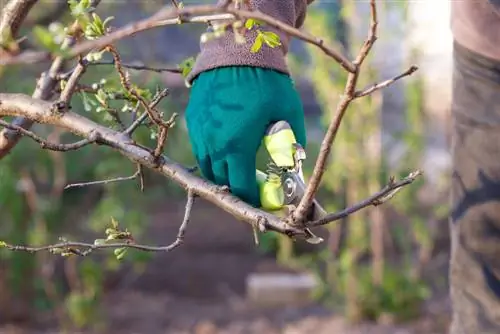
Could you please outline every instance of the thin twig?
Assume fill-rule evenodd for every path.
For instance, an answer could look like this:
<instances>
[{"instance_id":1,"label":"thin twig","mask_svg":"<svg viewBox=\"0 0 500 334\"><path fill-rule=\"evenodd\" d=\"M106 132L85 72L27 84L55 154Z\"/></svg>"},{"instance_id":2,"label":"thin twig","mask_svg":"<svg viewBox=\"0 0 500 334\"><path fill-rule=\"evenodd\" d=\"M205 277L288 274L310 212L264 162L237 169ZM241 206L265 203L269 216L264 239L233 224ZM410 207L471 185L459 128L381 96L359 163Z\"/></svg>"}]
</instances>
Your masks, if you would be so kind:
<instances>
[{"instance_id":1,"label":"thin twig","mask_svg":"<svg viewBox=\"0 0 500 334\"><path fill-rule=\"evenodd\" d=\"M52 143L38 136L34 133L19 126L11 124L5 121L0 120L0 125L15 132L19 133L32 139L36 142L40 144L41 148L50 150L63 152L77 150L83 147L96 142L100 136L95 132L89 139L85 139L72 143L66 144Z\"/></svg>"},{"instance_id":2,"label":"thin twig","mask_svg":"<svg viewBox=\"0 0 500 334\"><path fill-rule=\"evenodd\" d=\"M123 133L130 136L146 119L149 115L145 112L134 121ZM167 90L169 89L163 89L157 93L149 105L150 108L155 108L164 97L168 96L169 91Z\"/></svg>"},{"instance_id":3,"label":"thin twig","mask_svg":"<svg viewBox=\"0 0 500 334\"><path fill-rule=\"evenodd\" d=\"M182 69L178 68L160 67L155 67L143 65L128 63L123 63L122 61L121 66L125 68L130 69L142 71L149 71L159 73L165 72L178 73L182 73ZM115 63L114 59L112 60L106 61L102 61L89 63L89 66L110 65L115 65Z\"/></svg>"},{"instance_id":4,"label":"thin twig","mask_svg":"<svg viewBox=\"0 0 500 334\"><path fill-rule=\"evenodd\" d=\"M382 189L368 198L352 206L340 211L326 215L326 216L316 221L307 224L308 227L313 227L327 224L339 220L348 216L369 206L378 206L388 201L399 191L405 186L414 182L418 176L422 175L421 171L417 171L413 172L406 177L397 182L395 182L392 178L389 183Z\"/></svg>"},{"instance_id":5,"label":"thin twig","mask_svg":"<svg viewBox=\"0 0 500 334\"><path fill-rule=\"evenodd\" d=\"M139 165L135 173L132 175L124 177L118 177L109 179L94 181L85 182L81 183L77 183L69 184L64 187L64 190L77 187L83 187L95 185L99 185L112 183L117 182L122 182L132 180L138 178L139 176L141 181L142 179L142 170L139 166L141 165ZM142 180L141 182L142 185Z\"/></svg>"},{"instance_id":6,"label":"thin twig","mask_svg":"<svg viewBox=\"0 0 500 334\"><path fill-rule=\"evenodd\" d=\"M178 115L177 113L174 113L168 121L167 120L166 126L162 126L160 129L160 133L158 137L157 144L157 145L154 151L154 157L159 157L163 152L164 147L166 143L167 138L169 129L174 126L175 122L175 120Z\"/></svg>"},{"instance_id":7,"label":"thin twig","mask_svg":"<svg viewBox=\"0 0 500 334\"><path fill-rule=\"evenodd\" d=\"M413 65L409 69L402 73L392 78L373 85L369 87L362 90L358 91L355 92L355 98L358 98L363 97L369 95L378 90L389 86L398 80L399 80L414 73L414 72L418 70L418 66Z\"/></svg>"},{"instance_id":8,"label":"thin twig","mask_svg":"<svg viewBox=\"0 0 500 334\"><path fill-rule=\"evenodd\" d=\"M195 196L194 192L188 191L187 199L184 216L176 237L176 240L169 245L165 246L153 246L137 244L130 240L127 242L113 242L101 244L66 241L51 245L37 247L33 247L21 245L13 245L0 241L0 248L5 248L14 251L19 251L33 253L44 251L52 251L50 252L62 251L68 254L72 254L80 256L86 256L95 250L104 249L129 248L151 252L169 252L181 245L184 241L186 231L190 218ZM82 248L86 250L81 250Z\"/></svg>"}]
</instances>

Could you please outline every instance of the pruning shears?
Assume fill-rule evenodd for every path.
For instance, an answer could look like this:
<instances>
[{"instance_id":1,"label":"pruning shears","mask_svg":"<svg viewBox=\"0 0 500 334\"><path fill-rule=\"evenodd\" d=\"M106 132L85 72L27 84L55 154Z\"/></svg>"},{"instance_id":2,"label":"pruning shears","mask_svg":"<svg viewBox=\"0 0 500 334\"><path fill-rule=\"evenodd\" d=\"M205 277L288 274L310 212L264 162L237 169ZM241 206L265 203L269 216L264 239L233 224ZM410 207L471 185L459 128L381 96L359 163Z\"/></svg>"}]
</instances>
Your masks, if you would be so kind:
<instances>
[{"instance_id":1,"label":"pruning shears","mask_svg":"<svg viewBox=\"0 0 500 334\"><path fill-rule=\"evenodd\" d=\"M284 208L297 207L305 192L306 186L302 168L303 162L306 158L306 153L304 148L297 142L292 129L288 122L282 120L271 124L267 129L263 140L263 144L272 159L268 165L265 173L257 168L256 173L259 186L261 202L261 206L264 210L282 216ZM315 199L307 215L307 220L311 221L321 218L327 213ZM312 244L317 244L322 243L323 239L315 235L308 229L306 229L306 241Z\"/></svg>"}]
</instances>

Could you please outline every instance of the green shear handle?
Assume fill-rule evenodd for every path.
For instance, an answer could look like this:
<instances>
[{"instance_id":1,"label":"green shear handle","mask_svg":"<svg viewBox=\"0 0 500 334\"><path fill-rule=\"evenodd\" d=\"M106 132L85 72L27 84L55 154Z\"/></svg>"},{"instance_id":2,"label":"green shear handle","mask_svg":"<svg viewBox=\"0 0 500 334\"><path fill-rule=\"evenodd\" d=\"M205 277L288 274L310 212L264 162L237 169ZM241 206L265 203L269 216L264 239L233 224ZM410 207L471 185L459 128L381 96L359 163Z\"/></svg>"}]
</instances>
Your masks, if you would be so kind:
<instances>
[{"instance_id":1,"label":"green shear handle","mask_svg":"<svg viewBox=\"0 0 500 334\"><path fill-rule=\"evenodd\" d=\"M263 139L263 143L272 160L268 167L267 173L256 169L257 180L259 187L261 203L261 208L278 216L283 216L283 209L287 206L297 206L302 198L304 194L306 186L304 179L302 168L302 163L306 156L305 149L297 142L291 126L285 121L279 121L269 126ZM322 218L327 213L315 199L307 215L307 219L310 221ZM306 229L306 241L312 244L322 243L323 239L315 235L308 229Z\"/></svg>"}]
</instances>

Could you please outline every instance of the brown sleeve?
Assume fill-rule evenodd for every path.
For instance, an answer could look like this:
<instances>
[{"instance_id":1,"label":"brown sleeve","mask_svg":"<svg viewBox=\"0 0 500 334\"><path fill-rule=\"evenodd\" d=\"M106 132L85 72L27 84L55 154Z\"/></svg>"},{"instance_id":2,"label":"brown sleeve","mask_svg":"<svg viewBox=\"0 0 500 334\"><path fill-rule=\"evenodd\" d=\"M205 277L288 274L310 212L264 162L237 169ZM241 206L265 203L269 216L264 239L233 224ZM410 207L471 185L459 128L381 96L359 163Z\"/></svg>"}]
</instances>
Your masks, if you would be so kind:
<instances>
[{"instance_id":1,"label":"brown sleeve","mask_svg":"<svg viewBox=\"0 0 500 334\"><path fill-rule=\"evenodd\" d=\"M298 28L302 27L304 23L307 13L307 6L315 0L295 0L296 4L296 16L295 27Z\"/></svg>"}]
</instances>

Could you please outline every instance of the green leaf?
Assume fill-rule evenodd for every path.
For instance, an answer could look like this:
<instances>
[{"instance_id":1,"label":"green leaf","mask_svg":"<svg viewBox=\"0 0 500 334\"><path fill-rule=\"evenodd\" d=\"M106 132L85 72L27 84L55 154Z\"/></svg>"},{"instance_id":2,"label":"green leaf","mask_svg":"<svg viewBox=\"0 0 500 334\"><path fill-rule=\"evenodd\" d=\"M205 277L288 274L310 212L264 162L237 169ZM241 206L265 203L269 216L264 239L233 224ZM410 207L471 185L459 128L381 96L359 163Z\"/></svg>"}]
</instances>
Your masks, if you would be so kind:
<instances>
[{"instance_id":1,"label":"green leaf","mask_svg":"<svg viewBox=\"0 0 500 334\"><path fill-rule=\"evenodd\" d=\"M114 251L114 255L115 255L117 260L122 260L124 257L127 251L127 249L123 247L119 248L116 248Z\"/></svg>"},{"instance_id":2,"label":"green leaf","mask_svg":"<svg viewBox=\"0 0 500 334\"><path fill-rule=\"evenodd\" d=\"M182 72L181 75L185 78L190 73L195 62L195 58L193 57L189 57L181 62L179 65L179 68L180 66Z\"/></svg>"},{"instance_id":3,"label":"green leaf","mask_svg":"<svg viewBox=\"0 0 500 334\"><path fill-rule=\"evenodd\" d=\"M263 44L263 39L262 34L258 34L256 38L253 45L252 46L250 51L253 53L254 53L258 52L261 48Z\"/></svg>"},{"instance_id":4,"label":"green leaf","mask_svg":"<svg viewBox=\"0 0 500 334\"><path fill-rule=\"evenodd\" d=\"M250 30L255 27L259 27L259 26L263 25L263 22L259 20L251 18L245 21L245 28L249 30Z\"/></svg>"},{"instance_id":5,"label":"green leaf","mask_svg":"<svg viewBox=\"0 0 500 334\"><path fill-rule=\"evenodd\" d=\"M37 42L43 47L47 49L52 52L56 51L60 49L59 45L55 42L53 34L47 29L41 26L35 26L32 31Z\"/></svg>"},{"instance_id":6,"label":"green leaf","mask_svg":"<svg viewBox=\"0 0 500 334\"><path fill-rule=\"evenodd\" d=\"M118 221L113 217L111 217L111 225L115 230L118 229L119 225Z\"/></svg>"},{"instance_id":7,"label":"green leaf","mask_svg":"<svg viewBox=\"0 0 500 334\"><path fill-rule=\"evenodd\" d=\"M270 47L273 48L277 46L281 46L280 37L276 33L268 31L269 32L261 32L262 38L263 38L265 43Z\"/></svg>"}]
</instances>

